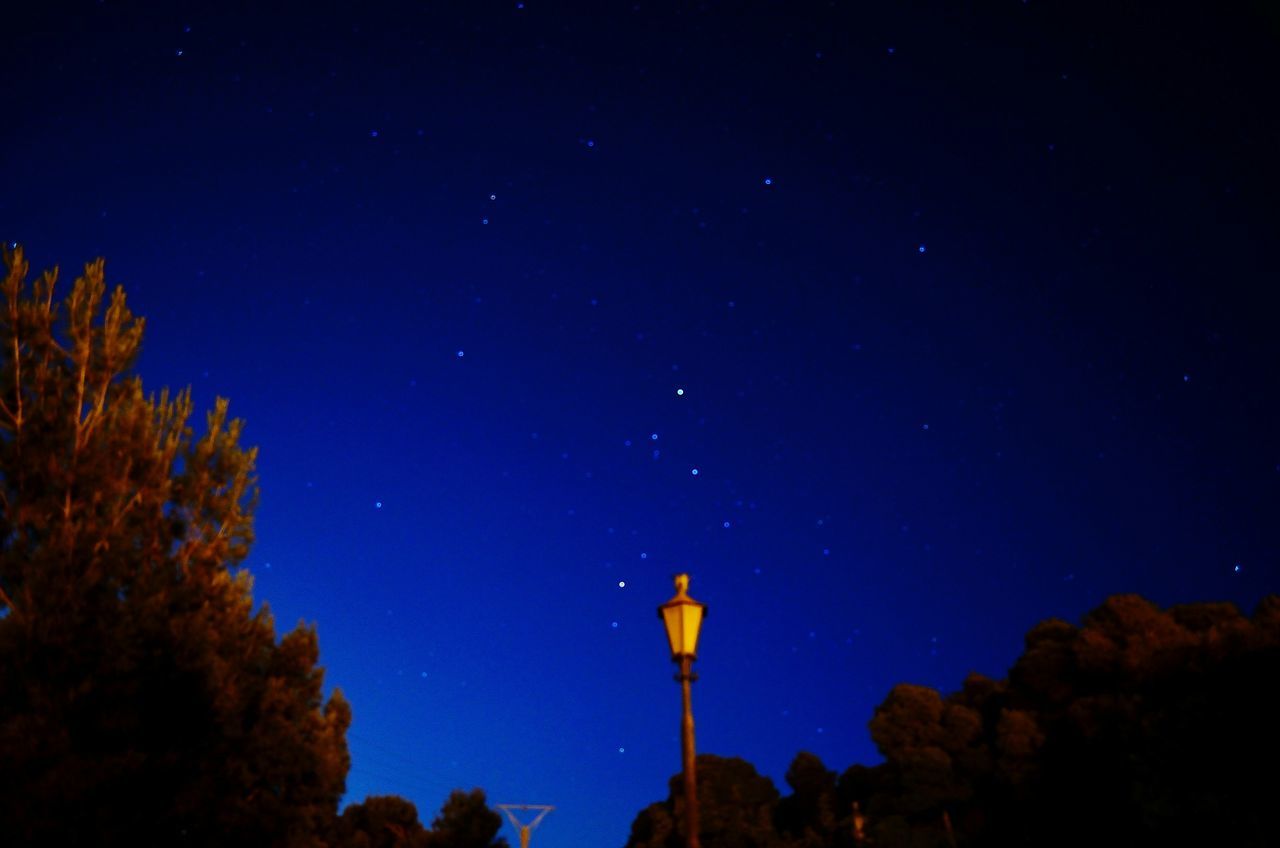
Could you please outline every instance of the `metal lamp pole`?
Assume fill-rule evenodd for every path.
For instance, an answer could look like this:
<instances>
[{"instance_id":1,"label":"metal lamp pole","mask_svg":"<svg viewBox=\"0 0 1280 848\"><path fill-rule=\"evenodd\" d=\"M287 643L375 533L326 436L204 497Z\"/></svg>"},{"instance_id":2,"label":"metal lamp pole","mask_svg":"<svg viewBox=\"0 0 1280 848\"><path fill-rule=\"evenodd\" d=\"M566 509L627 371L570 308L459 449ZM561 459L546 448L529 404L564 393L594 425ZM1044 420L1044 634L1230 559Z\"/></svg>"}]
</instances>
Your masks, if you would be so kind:
<instances>
[{"instance_id":1,"label":"metal lamp pole","mask_svg":"<svg viewBox=\"0 0 1280 848\"><path fill-rule=\"evenodd\" d=\"M687 848L700 848L698 807L696 788L696 766L694 732L694 724L691 701L691 685L696 676L692 671L692 656L681 656L680 672L675 678L681 683L683 700L682 739L683 774L686 802Z\"/></svg>"},{"instance_id":2,"label":"metal lamp pole","mask_svg":"<svg viewBox=\"0 0 1280 848\"><path fill-rule=\"evenodd\" d=\"M686 573L675 576L676 596L658 608L659 617L663 620L671 648L673 661L679 664L679 673L674 678L681 683L683 707L682 728L682 760L686 807L685 815L687 848L700 848L698 808L696 793L696 766L691 694L691 683L698 678L692 671L692 663L696 658L696 646L706 609L705 605L694 601L687 593L689 577Z\"/></svg>"}]
</instances>

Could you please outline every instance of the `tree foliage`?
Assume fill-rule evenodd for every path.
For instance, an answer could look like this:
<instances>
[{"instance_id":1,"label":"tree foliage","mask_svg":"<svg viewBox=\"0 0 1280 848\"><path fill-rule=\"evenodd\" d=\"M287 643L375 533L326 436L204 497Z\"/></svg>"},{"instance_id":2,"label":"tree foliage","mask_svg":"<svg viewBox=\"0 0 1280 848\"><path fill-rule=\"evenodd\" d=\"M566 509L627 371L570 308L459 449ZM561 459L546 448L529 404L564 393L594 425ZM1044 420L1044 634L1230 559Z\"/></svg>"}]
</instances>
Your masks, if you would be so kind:
<instances>
[{"instance_id":1,"label":"tree foliage","mask_svg":"<svg viewBox=\"0 0 1280 848\"><path fill-rule=\"evenodd\" d=\"M398 796L370 796L360 803L347 806L338 822L335 844L339 848L426 848L428 833L420 822L416 806L407 800Z\"/></svg>"},{"instance_id":2,"label":"tree foliage","mask_svg":"<svg viewBox=\"0 0 1280 848\"><path fill-rule=\"evenodd\" d=\"M496 836L502 825L502 817L487 806L484 792L478 788L471 791L453 790L427 831L420 822L415 804L397 796L377 796L368 798L362 803L349 805L344 811L338 824L336 845L340 848L507 848L506 839Z\"/></svg>"},{"instance_id":3,"label":"tree foliage","mask_svg":"<svg viewBox=\"0 0 1280 848\"><path fill-rule=\"evenodd\" d=\"M218 400L198 438L192 434L190 393L146 395L132 368L144 331L118 287L104 309L104 264L90 263L63 303L55 302L56 269L26 286L27 265L18 249L7 253L0 318L0 763L0 822L13 844L235 844L296 846L318 844L332 825L349 763L344 736L351 712L339 692L324 702L315 629L300 626L277 641L270 611L253 607L250 577L239 568L252 542L255 452L240 446L242 423L228 418L226 401Z\"/></svg>"},{"instance_id":4,"label":"tree foliage","mask_svg":"<svg viewBox=\"0 0 1280 848\"><path fill-rule=\"evenodd\" d=\"M785 779L793 793L778 802L774 818L779 835L790 845L800 848L820 848L830 843L835 833L839 812L836 794L837 775L826 768L820 758L810 752L799 752L786 772Z\"/></svg>"},{"instance_id":5,"label":"tree foliage","mask_svg":"<svg viewBox=\"0 0 1280 848\"><path fill-rule=\"evenodd\" d=\"M433 821L427 844L430 848L506 848L507 843L505 839L497 835L503 823L502 816L488 807L484 791L477 788L468 792L458 789L452 792Z\"/></svg>"},{"instance_id":6,"label":"tree foliage","mask_svg":"<svg viewBox=\"0 0 1280 848\"><path fill-rule=\"evenodd\" d=\"M778 842L773 824L774 809L779 797L777 789L769 778L759 775L751 764L739 758L724 758L709 754L697 755L696 766L700 838L704 848L773 848ZM667 801L653 804L641 812L633 824L626 848L678 848L684 844L685 797L682 777L677 774L670 779Z\"/></svg>"},{"instance_id":7,"label":"tree foliage","mask_svg":"<svg viewBox=\"0 0 1280 848\"><path fill-rule=\"evenodd\" d=\"M1255 770L1280 760L1280 736L1269 692L1280 665L1280 597L1266 597L1249 619L1230 604L1204 603L1161 609L1134 594L1111 597L1076 626L1060 620L1043 621L1027 634L1025 650L1003 681L971 673L958 691L945 696L929 688L902 683L890 692L870 722L871 736L886 760L877 766L853 766L836 779L812 754L800 753L786 774L793 794L774 803L746 790L756 773L745 762L730 772L712 770L705 802L701 756L698 789L714 821L760 822L761 807L772 808L773 829L754 828L748 843L734 831L702 830L703 848L744 845L923 848L1110 845L1207 845L1260 846L1274 844L1274 825L1267 820L1270 786ZM642 811L633 824L629 848L675 848L682 844L678 813L679 783L673 778L671 798ZM855 838L854 803L864 824L861 839Z\"/></svg>"}]
</instances>

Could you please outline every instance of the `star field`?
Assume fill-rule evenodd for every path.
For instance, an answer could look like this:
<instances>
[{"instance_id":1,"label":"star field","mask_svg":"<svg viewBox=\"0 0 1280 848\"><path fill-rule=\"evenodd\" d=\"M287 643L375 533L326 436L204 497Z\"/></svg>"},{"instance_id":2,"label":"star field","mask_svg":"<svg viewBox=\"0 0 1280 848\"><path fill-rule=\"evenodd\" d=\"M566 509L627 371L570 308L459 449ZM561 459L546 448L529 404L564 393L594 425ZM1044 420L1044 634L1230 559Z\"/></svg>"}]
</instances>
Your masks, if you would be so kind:
<instances>
[{"instance_id":1,"label":"star field","mask_svg":"<svg viewBox=\"0 0 1280 848\"><path fill-rule=\"evenodd\" d=\"M709 605L693 692L699 751L745 757L779 784L794 754L809 749L833 769L877 761L865 724L895 682L956 688L970 669L1002 676L1038 620L1079 617L1114 592L1139 592L1159 603L1229 599L1248 609L1277 586L1280 453L1273 300L1277 121L1265 104L1276 73L1276 20L1261 9L1151 15L1076 4L791 4L743 13L721 4L608 4L574 12L546 2L226 12L214 4L147 11L88 1L9 13L10 48L1 59L11 124L1 145L0 238L22 242L34 269L60 264L64 292L81 263L100 255L148 325L139 369L147 388L191 385L199 405L225 395L259 453L260 504L250 569L280 628L316 621L328 685L341 687L354 707L348 799L400 793L429 821L452 787L483 786L491 802L556 804L533 840L541 847L624 844L631 821L679 768L679 699L655 607L672 595L671 574L691 572L690 594Z\"/></svg>"}]
</instances>

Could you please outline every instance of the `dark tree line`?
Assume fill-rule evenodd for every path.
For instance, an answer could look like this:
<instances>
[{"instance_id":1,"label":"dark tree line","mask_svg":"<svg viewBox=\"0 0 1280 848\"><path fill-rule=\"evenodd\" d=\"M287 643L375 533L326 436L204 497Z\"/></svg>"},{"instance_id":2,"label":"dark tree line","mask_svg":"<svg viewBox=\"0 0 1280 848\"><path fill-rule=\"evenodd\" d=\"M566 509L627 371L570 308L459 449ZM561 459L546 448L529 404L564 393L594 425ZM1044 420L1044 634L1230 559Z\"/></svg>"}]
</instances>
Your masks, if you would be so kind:
<instances>
[{"instance_id":1,"label":"dark tree line","mask_svg":"<svg viewBox=\"0 0 1280 848\"><path fill-rule=\"evenodd\" d=\"M1228 603L1193 604L1162 610L1136 595L1110 597L1077 627L1061 620L1044 621L1027 634L1025 651L1003 681L970 674L958 692L943 696L933 689L906 684L895 687L875 712L869 728L885 762L871 767L856 765L837 776L811 754L799 754L785 776L792 794L781 798L771 782L743 760L699 756L701 841L705 848L808 848L976 846L1258 846L1280 844L1280 830L1271 811L1280 741L1273 688L1280 669L1280 597L1267 597L1249 619ZM628 848L676 848L683 845L683 792L675 777L667 800L644 809L634 822Z\"/></svg>"},{"instance_id":2,"label":"dark tree line","mask_svg":"<svg viewBox=\"0 0 1280 848\"><path fill-rule=\"evenodd\" d=\"M373 798L337 816L349 763L345 734L352 712L339 690L324 698L315 628L301 625L278 639L269 608L253 606L250 576L239 568L253 540L255 451L240 446L241 422L229 419L226 400L218 400L198 435L188 422L193 409L190 393L147 395L131 369L142 341L143 321L132 315L120 288L107 301L103 261L89 264L64 301L55 300L56 269L27 286L27 266L20 247L4 255L8 271L0 286L0 845L87 845L300 846L429 845L435 848L490 848L501 823L480 792L453 794L429 831L423 828L412 805L400 799Z\"/></svg>"},{"instance_id":3,"label":"dark tree line","mask_svg":"<svg viewBox=\"0 0 1280 848\"><path fill-rule=\"evenodd\" d=\"M340 848L506 848L506 840L496 836L502 825L502 816L488 808L483 790L474 789L469 792L458 790L453 791L428 830L420 823L415 805L399 796L374 796L346 808L337 823L334 845Z\"/></svg>"}]
</instances>

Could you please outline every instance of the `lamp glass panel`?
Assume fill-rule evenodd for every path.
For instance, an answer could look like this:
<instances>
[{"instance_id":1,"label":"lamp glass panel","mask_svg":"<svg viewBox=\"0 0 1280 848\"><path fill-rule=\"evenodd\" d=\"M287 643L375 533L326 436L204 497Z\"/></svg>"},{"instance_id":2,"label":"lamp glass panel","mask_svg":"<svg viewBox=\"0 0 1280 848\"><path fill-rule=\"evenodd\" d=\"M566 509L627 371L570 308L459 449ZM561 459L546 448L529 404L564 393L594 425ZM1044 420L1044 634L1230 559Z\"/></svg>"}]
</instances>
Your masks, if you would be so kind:
<instances>
[{"instance_id":1,"label":"lamp glass panel","mask_svg":"<svg viewBox=\"0 0 1280 848\"><path fill-rule=\"evenodd\" d=\"M697 646L703 609L700 604L691 603L682 605L681 609L683 614L682 637L682 652L691 656L696 655Z\"/></svg>"},{"instance_id":2,"label":"lamp glass panel","mask_svg":"<svg viewBox=\"0 0 1280 848\"><path fill-rule=\"evenodd\" d=\"M672 655L676 656L680 653L683 640L682 631L683 620L680 605L667 605L662 607L662 613Z\"/></svg>"}]
</instances>

